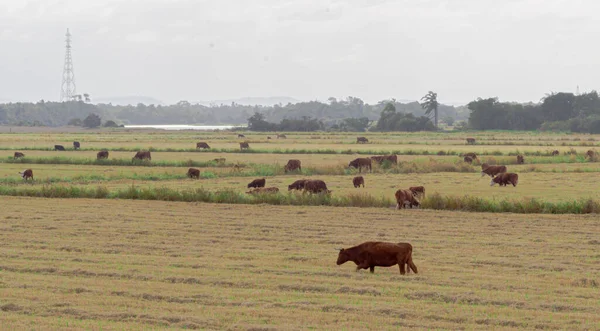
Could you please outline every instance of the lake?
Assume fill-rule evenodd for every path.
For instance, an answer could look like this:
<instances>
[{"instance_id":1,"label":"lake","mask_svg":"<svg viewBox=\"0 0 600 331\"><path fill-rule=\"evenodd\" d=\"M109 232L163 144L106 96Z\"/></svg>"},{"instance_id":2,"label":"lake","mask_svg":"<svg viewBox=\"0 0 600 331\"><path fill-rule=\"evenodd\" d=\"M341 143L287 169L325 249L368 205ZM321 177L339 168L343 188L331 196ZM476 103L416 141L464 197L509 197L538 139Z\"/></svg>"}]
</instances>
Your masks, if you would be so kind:
<instances>
[{"instance_id":1,"label":"lake","mask_svg":"<svg viewBox=\"0 0 600 331\"><path fill-rule=\"evenodd\" d=\"M246 127L243 125L125 125L125 128L148 128L168 130L202 130L206 131L215 130L224 130L231 129L237 127Z\"/></svg>"}]
</instances>

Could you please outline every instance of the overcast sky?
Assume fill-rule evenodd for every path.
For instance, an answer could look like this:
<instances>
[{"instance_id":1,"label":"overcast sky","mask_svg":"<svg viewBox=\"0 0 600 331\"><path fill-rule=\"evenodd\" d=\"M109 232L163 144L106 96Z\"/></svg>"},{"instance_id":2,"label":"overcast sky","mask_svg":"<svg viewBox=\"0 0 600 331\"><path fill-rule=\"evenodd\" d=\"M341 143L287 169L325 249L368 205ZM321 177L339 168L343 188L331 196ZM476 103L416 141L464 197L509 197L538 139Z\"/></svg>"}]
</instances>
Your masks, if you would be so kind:
<instances>
[{"instance_id":1,"label":"overcast sky","mask_svg":"<svg viewBox=\"0 0 600 331\"><path fill-rule=\"evenodd\" d=\"M437 92L441 102L468 102L478 97L496 96L505 101L537 101L549 91L574 91L579 84L581 91L596 89L600 60L600 20L595 18L600 8L600 1L590 0L417 0L204 0L0 0L0 100L55 100L59 99L64 53L64 35L68 27L73 35L73 59L78 92L88 92L94 97L142 95L169 102L222 99L255 96L290 96L302 100L355 96L372 103L385 98L418 99L429 90Z\"/></svg>"}]
</instances>

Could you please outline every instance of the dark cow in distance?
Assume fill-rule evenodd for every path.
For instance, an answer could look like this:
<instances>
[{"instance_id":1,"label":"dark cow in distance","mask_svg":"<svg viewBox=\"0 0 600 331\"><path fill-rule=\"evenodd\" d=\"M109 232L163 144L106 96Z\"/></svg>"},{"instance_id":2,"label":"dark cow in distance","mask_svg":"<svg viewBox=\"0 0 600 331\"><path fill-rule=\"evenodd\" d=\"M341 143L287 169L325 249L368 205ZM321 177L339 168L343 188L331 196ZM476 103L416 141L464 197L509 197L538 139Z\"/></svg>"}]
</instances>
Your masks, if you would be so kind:
<instances>
[{"instance_id":1,"label":"dark cow in distance","mask_svg":"<svg viewBox=\"0 0 600 331\"><path fill-rule=\"evenodd\" d=\"M395 196L397 203L396 209L401 209L410 206L411 210L413 206L417 207L421 206L419 202L415 197L412 191L400 189L396 191Z\"/></svg>"},{"instance_id":2,"label":"dark cow in distance","mask_svg":"<svg viewBox=\"0 0 600 331\"><path fill-rule=\"evenodd\" d=\"M378 164L382 164L386 160L394 164L397 164L397 155L393 154L392 155L388 155L374 156L370 157L370 159L378 163Z\"/></svg>"},{"instance_id":3,"label":"dark cow in distance","mask_svg":"<svg viewBox=\"0 0 600 331\"><path fill-rule=\"evenodd\" d=\"M22 172L19 172L19 173L22 177L24 180L28 180L30 177L33 181L33 173L31 169L27 169Z\"/></svg>"},{"instance_id":4,"label":"dark cow in distance","mask_svg":"<svg viewBox=\"0 0 600 331\"><path fill-rule=\"evenodd\" d=\"M146 159L151 160L151 152L149 151L138 151L132 159L132 162L137 159L142 160Z\"/></svg>"},{"instance_id":5,"label":"dark cow in distance","mask_svg":"<svg viewBox=\"0 0 600 331\"><path fill-rule=\"evenodd\" d=\"M194 178L199 179L200 177L200 170L195 168L189 168L187 174L188 177L190 178Z\"/></svg>"},{"instance_id":6,"label":"dark cow in distance","mask_svg":"<svg viewBox=\"0 0 600 331\"><path fill-rule=\"evenodd\" d=\"M362 168L367 168L370 172L372 169L372 162L370 158L358 158L350 162L348 167L353 167L359 170L359 172L362 172Z\"/></svg>"},{"instance_id":7,"label":"dark cow in distance","mask_svg":"<svg viewBox=\"0 0 600 331\"><path fill-rule=\"evenodd\" d=\"M247 188L260 188L265 187L266 181L265 177L260 179L255 179L247 185Z\"/></svg>"},{"instance_id":8,"label":"dark cow in distance","mask_svg":"<svg viewBox=\"0 0 600 331\"><path fill-rule=\"evenodd\" d=\"M285 139L287 138L285 134L277 134L277 139Z\"/></svg>"},{"instance_id":9,"label":"dark cow in distance","mask_svg":"<svg viewBox=\"0 0 600 331\"><path fill-rule=\"evenodd\" d=\"M315 193L319 193L323 192L327 193L331 193L331 192L327 187L324 181L320 180L307 180L304 184L304 192Z\"/></svg>"},{"instance_id":10,"label":"dark cow in distance","mask_svg":"<svg viewBox=\"0 0 600 331\"><path fill-rule=\"evenodd\" d=\"M555 151L552 151L551 155L554 156L558 155L561 153L557 150L553 150Z\"/></svg>"},{"instance_id":11,"label":"dark cow in distance","mask_svg":"<svg viewBox=\"0 0 600 331\"><path fill-rule=\"evenodd\" d=\"M524 162L524 156L522 155L517 155L517 164L524 164L525 160Z\"/></svg>"},{"instance_id":12,"label":"dark cow in distance","mask_svg":"<svg viewBox=\"0 0 600 331\"><path fill-rule=\"evenodd\" d=\"M245 135L241 134L238 134L238 138L245 138Z\"/></svg>"},{"instance_id":13,"label":"dark cow in distance","mask_svg":"<svg viewBox=\"0 0 600 331\"><path fill-rule=\"evenodd\" d=\"M60 145L54 145L54 150L57 151L65 151L65 150L64 146Z\"/></svg>"},{"instance_id":14,"label":"dark cow in distance","mask_svg":"<svg viewBox=\"0 0 600 331\"><path fill-rule=\"evenodd\" d=\"M73 144L73 148L76 150L80 148L80 142L76 141L74 141Z\"/></svg>"},{"instance_id":15,"label":"dark cow in distance","mask_svg":"<svg viewBox=\"0 0 600 331\"><path fill-rule=\"evenodd\" d=\"M466 138L467 144L471 144L471 145L476 143L476 140L473 138Z\"/></svg>"},{"instance_id":16,"label":"dark cow in distance","mask_svg":"<svg viewBox=\"0 0 600 331\"><path fill-rule=\"evenodd\" d=\"M478 159L477 155L475 153L471 152L463 154L464 157L469 157L473 160Z\"/></svg>"},{"instance_id":17,"label":"dark cow in distance","mask_svg":"<svg viewBox=\"0 0 600 331\"><path fill-rule=\"evenodd\" d=\"M466 155L463 159L464 162L467 163L472 164L473 160L471 157L467 156Z\"/></svg>"},{"instance_id":18,"label":"dark cow in distance","mask_svg":"<svg viewBox=\"0 0 600 331\"><path fill-rule=\"evenodd\" d=\"M248 149L249 149L249 144L246 142L241 142L239 143L240 147L241 150Z\"/></svg>"},{"instance_id":19,"label":"dark cow in distance","mask_svg":"<svg viewBox=\"0 0 600 331\"><path fill-rule=\"evenodd\" d=\"M24 153L20 152L15 152L13 158L16 159L25 157Z\"/></svg>"},{"instance_id":20,"label":"dark cow in distance","mask_svg":"<svg viewBox=\"0 0 600 331\"><path fill-rule=\"evenodd\" d=\"M483 178L486 175L493 177L501 173L503 173L507 172L507 170L506 166L502 165L491 165L491 166L486 163L485 163L481 165L482 169L481 174Z\"/></svg>"},{"instance_id":21,"label":"dark cow in distance","mask_svg":"<svg viewBox=\"0 0 600 331\"><path fill-rule=\"evenodd\" d=\"M419 197L424 198L425 194L425 188L422 186L419 186L415 187L410 187L409 189L412 193L414 197Z\"/></svg>"},{"instance_id":22,"label":"dark cow in distance","mask_svg":"<svg viewBox=\"0 0 600 331\"><path fill-rule=\"evenodd\" d=\"M292 159L288 161L284 168L285 173L297 170L301 171L301 161L296 159Z\"/></svg>"},{"instance_id":23,"label":"dark cow in distance","mask_svg":"<svg viewBox=\"0 0 600 331\"><path fill-rule=\"evenodd\" d=\"M503 173L491 179L490 187L496 184L499 184L499 186L507 186L507 184L512 184L514 188L518 183L518 175L514 173Z\"/></svg>"},{"instance_id":24,"label":"dark cow in distance","mask_svg":"<svg viewBox=\"0 0 600 331\"><path fill-rule=\"evenodd\" d=\"M97 152L97 159L107 159L109 156L109 152L105 150L104 150Z\"/></svg>"},{"instance_id":25,"label":"dark cow in distance","mask_svg":"<svg viewBox=\"0 0 600 331\"><path fill-rule=\"evenodd\" d=\"M307 180L305 179L300 179L289 185L288 186L288 191L295 190L303 190L305 186L305 184Z\"/></svg>"},{"instance_id":26,"label":"dark cow in distance","mask_svg":"<svg viewBox=\"0 0 600 331\"><path fill-rule=\"evenodd\" d=\"M245 193L250 194L259 194L274 193L278 193L279 191L280 190L276 187L267 187L269 188L262 187L258 187L260 188L255 188Z\"/></svg>"},{"instance_id":27,"label":"dark cow in distance","mask_svg":"<svg viewBox=\"0 0 600 331\"><path fill-rule=\"evenodd\" d=\"M198 142L196 145L196 149L210 149L210 146L205 142Z\"/></svg>"},{"instance_id":28,"label":"dark cow in distance","mask_svg":"<svg viewBox=\"0 0 600 331\"><path fill-rule=\"evenodd\" d=\"M364 187L364 178L361 176L357 176L353 178L353 184L355 188L359 188L362 184L363 189Z\"/></svg>"},{"instance_id":29,"label":"dark cow in distance","mask_svg":"<svg viewBox=\"0 0 600 331\"><path fill-rule=\"evenodd\" d=\"M357 143L368 143L368 139L365 137L357 137Z\"/></svg>"},{"instance_id":30,"label":"dark cow in distance","mask_svg":"<svg viewBox=\"0 0 600 331\"><path fill-rule=\"evenodd\" d=\"M593 150L589 150L586 152L586 156L584 157L592 159L595 156L595 152Z\"/></svg>"},{"instance_id":31,"label":"dark cow in distance","mask_svg":"<svg viewBox=\"0 0 600 331\"><path fill-rule=\"evenodd\" d=\"M374 273L374 267L390 267L395 265L399 265L400 274L404 275L407 271L406 268L407 264L409 273L411 268L416 275L418 272L417 268L412 259L412 245L408 243L369 242L365 242L357 246L345 249L343 248L339 250L338 258L336 264L340 265L350 261L354 262L357 266L356 271L363 269L370 269L370 273Z\"/></svg>"}]
</instances>

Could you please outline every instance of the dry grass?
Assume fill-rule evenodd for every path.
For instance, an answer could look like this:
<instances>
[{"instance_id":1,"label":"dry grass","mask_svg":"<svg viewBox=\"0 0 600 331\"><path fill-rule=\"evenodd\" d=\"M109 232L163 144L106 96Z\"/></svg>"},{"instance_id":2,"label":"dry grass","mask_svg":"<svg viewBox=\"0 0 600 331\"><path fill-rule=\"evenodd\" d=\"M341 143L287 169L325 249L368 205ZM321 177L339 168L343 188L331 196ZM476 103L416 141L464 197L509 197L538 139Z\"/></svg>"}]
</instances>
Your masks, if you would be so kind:
<instances>
[{"instance_id":1,"label":"dry grass","mask_svg":"<svg viewBox=\"0 0 600 331\"><path fill-rule=\"evenodd\" d=\"M494 329L498 328L595 329L600 327L599 291L600 263L597 217L589 216L488 214L424 211L311 207L242 206L136 201L35 199L2 197L3 209L0 226L0 322L5 329L135 329L164 328L260 330L325 329ZM375 274L354 271L353 265L335 266L336 247L347 247L366 240L407 241L414 245L414 259L419 269L419 275L400 276L397 268L377 268Z\"/></svg>"}]
</instances>

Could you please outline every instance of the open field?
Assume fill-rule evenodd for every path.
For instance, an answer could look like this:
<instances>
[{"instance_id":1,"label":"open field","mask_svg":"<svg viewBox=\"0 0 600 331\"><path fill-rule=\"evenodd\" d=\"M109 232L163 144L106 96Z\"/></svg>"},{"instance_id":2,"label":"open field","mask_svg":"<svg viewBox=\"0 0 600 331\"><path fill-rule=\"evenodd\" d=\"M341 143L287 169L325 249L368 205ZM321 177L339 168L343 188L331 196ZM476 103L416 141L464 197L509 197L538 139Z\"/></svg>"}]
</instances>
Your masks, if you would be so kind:
<instances>
[{"instance_id":1,"label":"open field","mask_svg":"<svg viewBox=\"0 0 600 331\"><path fill-rule=\"evenodd\" d=\"M0 321L4 327L13 329L48 328L75 329L138 329L165 328L256 330L335 329L490 329L501 328L554 329L600 329L600 291L600 256L597 252L599 224L596 216L486 214L416 210L399 213L394 210L316 207L241 206L166 202L41 199L4 197L0 237ZM400 276L397 268L376 268L375 275L364 271L356 273L353 264L335 265L337 247L348 247L366 240L407 241L414 245L413 257L420 273Z\"/></svg>"}]
</instances>

